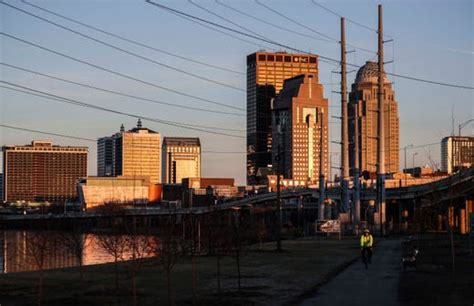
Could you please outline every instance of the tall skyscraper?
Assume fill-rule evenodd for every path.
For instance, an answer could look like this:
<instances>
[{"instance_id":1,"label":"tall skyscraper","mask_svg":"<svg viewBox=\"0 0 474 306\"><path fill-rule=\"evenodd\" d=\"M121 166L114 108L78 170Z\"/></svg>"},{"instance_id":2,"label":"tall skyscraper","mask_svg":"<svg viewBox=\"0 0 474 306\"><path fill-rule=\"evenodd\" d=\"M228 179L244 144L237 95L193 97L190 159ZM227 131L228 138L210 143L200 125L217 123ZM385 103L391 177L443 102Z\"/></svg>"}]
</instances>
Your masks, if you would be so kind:
<instances>
[{"instance_id":1,"label":"tall skyscraper","mask_svg":"<svg viewBox=\"0 0 474 306\"><path fill-rule=\"evenodd\" d=\"M349 129L350 147L350 167L353 168L354 164L354 153L353 155L354 142L357 138L359 145L359 163L361 172L366 171L372 173L376 173L377 156L377 123L378 115L377 111L378 75L378 68L377 63L368 61L365 65L361 67L357 73L355 82L349 95L349 117L354 118L355 110L357 107L358 113L357 119L359 124L359 131L358 135L354 135L354 119L350 121ZM384 108L385 114L384 118L385 140L385 168L387 173L394 173L399 172L399 128L398 105L395 99L395 93L386 75L384 75Z\"/></svg>"},{"instance_id":2,"label":"tall skyscraper","mask_svg":"<svg viewBox=\"0 0 474 306\"><path fill-rule=\"evenodd\" d=\"M442 139L441 146L441 171L446 172L450 174L457 170L464 168L468 168L474 166L474 137L462 136L450 136Z\"/></svg>"},{"instance_id":3,"label":"tall skyscraper","mask_svg":"<svg viewBox=\"0 0 474 306\"><path fill-rule=\"evenodd\" d=\"M280 162L280 172L285 178L292 179L295 184L302 185L317 183L320 173L320 161L322 156L322 171L327 178L329 170L328 157L328 100L323 97L323 86L318 83L317 76L310 74L298 76L285 80L284 86L275 100L273 106L274 112L272 129L273 133L273 155L273 166L275 170Z\"/></svg>"},{"instance_id":4,"label":"tall skyscraper","mask_svg":"<svg viewBox=\"0 0 474 306\"><path fill-rule=\"evenodd\" d=\"M268 52L257 52L247 56L247 184L254 184L259 183L257 179L257 173L260 168L267 168L271 163L272 141L272 131L271 102L283 87L284 80L302 74L313 74L317 79L318 73L318 65L317 56L304 54L290 54L283 52L272 53Z\"/></svg>"},{"instance_id":5,"label":"tall skyscraper","mask_svg":"<svg viewBox=\"0 0 474 306\"><path fill-rule=\"evenodd\" d=\"M163 172L162 183L181 183L183 178L201 178L201 147L199 138L179 137L164 137L162 148L162 168Z\"/></svg>"},{"instance_id":6,"label":"tall skyscraper","mask_svg":"<svg viewBox=\"0 0 474 306\"><path fill-rule=\"evenodd\" d=\"M122 125L120 132L108 137L103 137L98 139L98 176L125 176L129 177L138 176L145 176L150 178L150 184L161 183L161 138L159 133L147 128L143 128L140 120L138 120L137 127L126 132Z\"/></svg>"},{"instance_id":7,"label":"tall skyscraper","mask_svg":"<svg viewBox=\"0 0 474 306\"><path fill-rule=\"evenodd\" d=\"M31 145L19 146L3 146L3 192L5 201L19 201L42 202L46 201L56 203L67 201L72 201L77 199L77 193L76 184L79 179L87 176L87 165L88 147L58 146L49 141L33 141Z\"/></svg>"}]
</instances>

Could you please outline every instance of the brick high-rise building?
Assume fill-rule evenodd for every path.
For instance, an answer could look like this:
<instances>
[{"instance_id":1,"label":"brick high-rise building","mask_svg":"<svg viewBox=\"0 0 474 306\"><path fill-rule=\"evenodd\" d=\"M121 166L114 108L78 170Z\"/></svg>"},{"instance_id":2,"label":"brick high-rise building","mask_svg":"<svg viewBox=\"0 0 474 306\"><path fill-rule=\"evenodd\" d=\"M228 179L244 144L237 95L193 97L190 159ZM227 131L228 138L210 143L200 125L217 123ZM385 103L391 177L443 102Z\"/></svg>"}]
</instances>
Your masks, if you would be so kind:
<instances>
[{"instance_id":1,"label":"brick high-rise building","mask_svg":"<svg viewBox=\"0 0 474 306\"><path fill-rule=\"evenodd\" d=\"M358 70L355 82L352 86L352 90L349 96L349 117L353 119L356 106L358 110L359 135L354 135L354 122L350 121L349 129L350 147L349 157L351 170L353 168L354 162L353 145L356 138L359 144L359 164L361 172L366 171L370 173L376 173L377 155L377 142L378 102L377 98L378 88L378 65L374 62L365 62L367 63ZM395 93L385 74L384 76L384 103L385 153L385 165L386 173L394 173L399 172L399 128L398 105L395 99Z\"/></svg>"},{"instance_id":2,"label":"brick high-rise building","mask_svg":"<svg viewBox=\"0 0 474 306\"><path fill-rule=\"evenodd\" d=\"M77 199L77 193L76 184L79 179L87 176L87 165L88 147L82 147L60 146L54 145L48 141L33 141L31 145L19 146L3 146L3 192L5 201L20 201L41 202L46 201L55 203L67 201L72 201Z\"/></svg>"},{"instance_id":3,"label":"brick high-rise building","mask_svg":"<svg viewBox=\"0 0 474 306\"><path fill-rule=\"evenodd\" d=\"M162 148L162 183L181 183L183 178L201 178L201 147L199 138L179 137L164 137Z\"/></svg>"},{"instance_id":4,"label":"brick high-rise building","mask_svg":"<svg viewBox=\"0 0 474 306\"><path fill-rule=\"evenodd\" d=\"M267 168L271 163L272 141L272 135L271 102L278 94L283 87L284 80L302 74L312 74L316 79L318 75L318 61L316 55L300 54L290 54L283 52L272 53L268 52L257 52L247 56L247 184L258 184L257 173L260 168Z\"/></svg>"},{"instance_id":5,"label":"brick high-rise building","mask_svg":"<svg viewBox=\"0 0 474 306\"><path fill-rule=\"evenodd\" d=\"M275 100L273 105L274 111L272 131L273 131L273 166L277 171L278 163L277 158L280 157L280 172L285 178L293 180L296 185L317 184L320 173L320 159L322 155L322 171L327 178L329 171L328 140L328 101L323 95L323 86L318 83L317 76L309 74L301 75L285 80L284 86Z\"/></svg>"},{"instance_id":6,"label":"brick high-rise building","mask_svg":"<svg viewBox=\"0 0 474 306\"><path fill-rule=\"evenodd\" d=\"M103 137L98 139L98 176L124 176L131 177L138 176L142 177L145 176L150 178L150 184L161 183L161 138L159 133L147 128L143 128L140 120L138 120L137 127L126 132L122 125L120 132L108 137Z\"/></svg>"},{"instance_id":7,"label":"brick high-rise building","mask_svg":"<svg viewBox=\"0 0 474 306\"><path fill-rule=\"evenodd\" d=\"M446 172L449 174L457 170L474 166L474 137L464 136L450 136L442 139L441 146L441 171Z\"/></svg>"}]
</instances>

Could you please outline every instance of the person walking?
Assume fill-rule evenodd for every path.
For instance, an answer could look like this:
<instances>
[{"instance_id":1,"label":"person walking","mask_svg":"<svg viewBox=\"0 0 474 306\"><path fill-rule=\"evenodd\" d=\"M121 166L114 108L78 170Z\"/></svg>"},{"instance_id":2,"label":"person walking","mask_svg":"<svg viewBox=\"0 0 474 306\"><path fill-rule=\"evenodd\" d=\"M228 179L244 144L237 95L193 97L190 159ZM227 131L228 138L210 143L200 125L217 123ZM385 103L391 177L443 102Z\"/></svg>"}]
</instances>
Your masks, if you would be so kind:
<instances>
[{"instance_id":1,"label":"person walking","mask_svg":"<svg viewBox=\"0 0 474 306\"><path fill-rule=\"evenodd\" d=\"M372 252L373 242L373 237L368 229L365 229L360 239L360 244L362 256L363 261L367 270L368 267L368 263L371 263Z\"/></svg>"}]
</instances>

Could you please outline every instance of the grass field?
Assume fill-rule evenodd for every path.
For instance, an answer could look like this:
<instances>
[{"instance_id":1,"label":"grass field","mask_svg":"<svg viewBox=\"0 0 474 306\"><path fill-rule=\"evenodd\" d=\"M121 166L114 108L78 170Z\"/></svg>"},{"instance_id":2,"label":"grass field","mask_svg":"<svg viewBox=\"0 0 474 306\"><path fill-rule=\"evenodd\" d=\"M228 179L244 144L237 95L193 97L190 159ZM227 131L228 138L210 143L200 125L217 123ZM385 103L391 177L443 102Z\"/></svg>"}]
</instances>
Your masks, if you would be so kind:
<instances>
[{"instance_id":1,"label":"grass field","mask_svg":"<svg viewBox=\"0 0 474 306\"><path fill-rule=\"evenodd\" d=\"M325 240L302 239L283 241L284 252L276 252L274 243L263 244L261 248L255 247L243 253L241 260L241 279L242 289L238 290L236 261L234 257L224 257L221 262L221 295L217 291L216 257L202 256L195 258L196 274L195 296L193 300L192 261L189 257L181 258L174 268L172 274L172 295L176 305L259 305L292 305L305 296L315 291L319 285L359 255L357 241L352 239L342 240ZM124 262L119 264L119 286L118 291L115 285L114 265L110 264L85 267L85 278L81 280L79 268L72 268L44 271L43 305L63 306L68 305L132 305L131 290L130 265ZM14 305L37 305L37 287L38 271L0 275L0 302L1 306ZM157 263L157 259L147 259L137 275L138 305L169 305L165 274Z\"/></svg>"},{"instance_id":2,"label":"grass field","mask_svg":"<svg viewBox=\"0 0 474 306\"><path fill-rule=\"evenodd\" d=\"M455 266L455 271L453 267L450 239L448 233L440 233L438 234L428 234L421 236L417 236L411 243L410 249L417 248L420 250L420 254L416 269L410 268L403 272L400 278L399 293L401 304L405 306L450 305L474 305L474 249L470 254L468 237L454 236Z\"/></svg>"}]
</instances>

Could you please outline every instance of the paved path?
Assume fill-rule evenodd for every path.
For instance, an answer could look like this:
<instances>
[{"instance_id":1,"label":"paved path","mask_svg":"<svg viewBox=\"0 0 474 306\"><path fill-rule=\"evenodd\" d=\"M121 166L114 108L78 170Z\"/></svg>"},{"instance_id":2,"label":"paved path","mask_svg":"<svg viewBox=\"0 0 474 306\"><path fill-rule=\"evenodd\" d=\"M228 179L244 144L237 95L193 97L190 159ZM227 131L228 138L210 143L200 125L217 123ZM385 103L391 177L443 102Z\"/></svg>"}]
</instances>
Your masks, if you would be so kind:
<instances>
[{"instance_id":1,"label":"paved path","mask_svg":"<svg viewBox=\"0 0 474 306\"><path fill-rule=\"evenodd\" d=\"M399 280L401 251L400 244L400 240L386 240L377 244L368 270L366 270L361 260L358 260L328 283L320 288L314 296L304 301L300 306L308 306L312 305L325 306L354 306L361 305L365 306L378 305L390 306L395 305L399 305L398 298L398 284Z\"/></svg>"}]
</instances>

